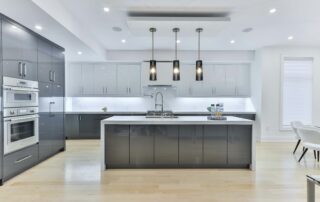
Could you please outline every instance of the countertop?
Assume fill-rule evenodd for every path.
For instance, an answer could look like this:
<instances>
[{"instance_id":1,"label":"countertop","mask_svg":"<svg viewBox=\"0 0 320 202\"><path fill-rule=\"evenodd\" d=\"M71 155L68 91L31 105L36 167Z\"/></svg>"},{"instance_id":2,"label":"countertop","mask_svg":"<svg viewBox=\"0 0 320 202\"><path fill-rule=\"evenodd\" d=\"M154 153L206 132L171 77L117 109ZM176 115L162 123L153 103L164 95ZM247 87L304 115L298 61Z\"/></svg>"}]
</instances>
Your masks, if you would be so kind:
<instances>
[{"instance_id":1,"label":"countertop","mask_svg":"<svg viewBox=\"0 0 320 202\"><path fill-rule=\"evenodd\" d=\"M101 111L66 111L65 114L93 114L118 115L144 115L148 112L144 111L109 111L105 112ZM210 112L206 111L173 111L174 114L185 115L189 114L192 115L210 114ZM256 112L252 111L226 111L222 113L225 114L256 114Z\"/></svg>"},{"instance_id":2,"label":"countertop","mask_svg":"<svg viewBox=\"0 0 320 202\"><path fill-rule=\"evenodd\" d=\"M101 121L102 124L106 124L111 125L115 124L118 125L252 125L254 121L248 119L240 118L232 116L226 116L228 120L209 120L208 121L207 116L179 116L176 118L147 118L144 116L115 116L108 118Z\"/></svg>"}]
</instances>

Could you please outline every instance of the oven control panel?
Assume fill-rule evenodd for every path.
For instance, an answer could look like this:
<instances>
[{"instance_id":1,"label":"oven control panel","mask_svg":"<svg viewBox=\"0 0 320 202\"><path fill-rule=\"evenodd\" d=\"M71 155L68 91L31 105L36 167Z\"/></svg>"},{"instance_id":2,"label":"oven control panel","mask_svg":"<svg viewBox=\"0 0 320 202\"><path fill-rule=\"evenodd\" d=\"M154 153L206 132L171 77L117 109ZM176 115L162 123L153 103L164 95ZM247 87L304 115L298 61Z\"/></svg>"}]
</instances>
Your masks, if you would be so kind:
<instances>
[{"instance_id":1,"label":"oven control panel","mask_svg":"<svg viewBox=\"0 0 320 202\"><path fill-rule=\"evenodd\" d=\"M25 107L23 108L8 108L4 109L4 117L19 116L34 114L37 114L38 112L38 107Z\"/></svg>"}]
</instances>

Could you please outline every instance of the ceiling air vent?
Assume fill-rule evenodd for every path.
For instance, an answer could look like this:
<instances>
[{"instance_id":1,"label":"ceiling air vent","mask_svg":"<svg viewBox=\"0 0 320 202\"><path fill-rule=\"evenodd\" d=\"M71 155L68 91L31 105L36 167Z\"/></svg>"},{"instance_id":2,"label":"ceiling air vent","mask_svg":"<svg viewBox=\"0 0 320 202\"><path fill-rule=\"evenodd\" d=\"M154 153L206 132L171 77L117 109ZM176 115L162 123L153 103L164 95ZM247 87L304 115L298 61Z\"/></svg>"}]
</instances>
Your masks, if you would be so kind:
<instances>
[{"instance_id":1,"label":"ceiling air vent","mask_svg":"<svg viewBox=\"0 0 320 202\"><path fill-rule=\"evenodd\" d=\"M230 21L229 12L224 11L208 12L196 12L174 11L128 11L128 16L130 20L153 21Z\"/></svg>"}]
</instances>

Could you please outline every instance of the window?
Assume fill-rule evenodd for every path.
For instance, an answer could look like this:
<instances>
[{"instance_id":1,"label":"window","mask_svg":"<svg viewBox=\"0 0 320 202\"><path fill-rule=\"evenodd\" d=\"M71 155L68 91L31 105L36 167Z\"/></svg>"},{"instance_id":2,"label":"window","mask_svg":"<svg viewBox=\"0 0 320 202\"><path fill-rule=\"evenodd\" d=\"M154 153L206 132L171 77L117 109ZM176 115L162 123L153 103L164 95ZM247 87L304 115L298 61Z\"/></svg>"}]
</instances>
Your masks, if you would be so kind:
<instances>
[{"instance_id":1,"label":"window","mask_svg":"<svg viewBox=\"0 0 320 202\"><path fill-rule=\"evenodd\" d=\"M313 58L291 58L285 57L283 61L282 78L282 104L281 129L289 129L291 121L300 121L305 124L312 124L312 85L312 74Z\"/></svg>"}]
</instances>

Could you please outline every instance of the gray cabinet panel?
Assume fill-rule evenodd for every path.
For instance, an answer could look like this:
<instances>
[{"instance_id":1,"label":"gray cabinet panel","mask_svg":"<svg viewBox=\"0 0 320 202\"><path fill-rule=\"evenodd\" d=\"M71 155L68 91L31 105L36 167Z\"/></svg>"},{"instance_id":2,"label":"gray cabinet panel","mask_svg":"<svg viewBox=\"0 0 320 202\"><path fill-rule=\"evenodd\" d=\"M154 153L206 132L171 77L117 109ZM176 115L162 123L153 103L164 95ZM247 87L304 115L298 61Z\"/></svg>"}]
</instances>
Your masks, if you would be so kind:
<instances>
[{"instance_id":1,"label":"gray cabinet panel","mask_svg":"<svg viewBox=\"0 0 320 202\"><path fill-rule=\"evenodd\" d=\"M52 47L46 40L40 39L38 41L38 73L39 81L44 82L51 82L51 77L52 77L51 73L52 65Z\"/></svg>"},{"instance_id":2,"label":"gray cabinet panel","mask_svg":"<svg viewBox=\"0 0 320 202\"><path fill-rule=\"evenodd\" d=\"M33 145L33 146L14 152L9 154L4 157L4 165L3 174L4 179L6 180L14 176L19 173L20 173L36 164L38 161L38 145Z\"/></svg>"},{"instance_id":3,"label":"gray cabinet panel","mask_svg":"<svg viewBox=\"0 0 320 202\"><path fill-rule=\"evenodd\" d=\"M100 137L100 123L99 116L97 115L79 115L79 133L80 138L89 139L99 139Z\"/></svg>"},{"instance_id":4,"label":"gray cabinet panel","mask_svg":"<svg viewBox=\"0 0 320 202\"><path fill-rule=\"evenodd\" d=\"M251 164L251 159L252 131L252 126L248 126L238 125L240 126L234 125L236 126L228 126L228 164L232 164L236 165Z\"/></svg>"},{"instance_id":5,"label":"gray cabinet panel","mask_svg":"<svg viewBox=\"0 0 320 202\"><path fill-rule=\"evenodd\" d=\"M106 166L109 167L116 167L129 166L129 126L127 125L108 125L106 126L105 127L105 158Z\"/></svg>"},{"instance_id":6,"label":"gray cabinet panel","mask_svg":"<svg viewBox=\"0 0 320 202\"><path fill-rule=\"evenodd\" d=\"M37 63L33 62L23 61L17 61L3 60L3 75L5 76L17 78L20 78L28 80L37 80Z\"/></svg>"},{"instance_id":7,"label":"gray cabinet panel","mask_svg":"<svg viewBox=\"0 0 320 202\"><path fill-rule=\"evenodd\" d=\"M145 167L152 166L154 163L154 128L153 126L139 125L134 125L130 126L130 164L133 166L138 167L142 166Z\"/></svg>"},{"instance_id":8,"label":"gray cabinet panel","mask_svg":"<svg viewBox=\"0 0 320 202\"><path fill-rule=\"evenodd\" d=\"M56 153L61 150L64 149L65 145L64 126L64 117L63 113L52 113L50 116L50 122L54 124L50 124L53 126L51 130L51 131L52 139L51 137L52 142L51 145L53 154Z\"/></svg>"},{"instance_id":9,"label":"gray cabinet panel","mask_svg":"<svg viewBox=\"0 0 320 202\"><path fill-rule=\"evenodd\" d=\"M178 164L178 142L179 126L154 126L153 131L154 129L154 137L155 141L154 146L154 157L155 165L166 166L177 166Z\"/></svg>"},{"instance_id":10,"label":"gray cabinet panel","mask_svg":"<svg viewBox=\"0 0 320 202\"><path fill-rule=\"evenodd\" d=\"M78 139L80 138L79 133L79 116L77 115L69 114L64 118L66 118L65 123L65 129L66 137L69 139Z\"/></svg>"},{"instance_id":11,"label":"gray cabinet panel","mask_svg":"<svg viewBox=\"0 0 320 202\"><path fill-rule=\"evenodd\" d=\"M52 155L52 149L51 145L52 143L52 139L51 135L52 131L50 130L54 129L51 127L50 117L48 113L40 113L39 122L39 159L42 160L46 159L47 158Z\"/></svg>"},{"instance_id":12,"label":"gray cabinet panel","mask_svg":"<svg viewBox=\"0 0 320 202\"><path fill-rule=\"evenodd\" d=\"M190 167L196 166L194 167L201 165L203 161L202 157L203 155L203 127L201 126L189 126L181 125L179 131L179 165L182 166L192 166Z\"/></svg>"},{"instance_id":13,"label":"gray cabinet panel","mask_svg":"<svg viewBox=\"0 0 320 202\"><path fill-rule=\"evenodd\" d=\"M59 84L64 84L65 82L65 71L64 67L65 65L64 50L55 46L53 46L52 49L52 64L53 78L53 82Z\"/></svg>"},{"instance_id":14,"label":"gray cabinet panel","mask_svg":"<svg viewBox=\"0 0 320 202\"><path fill-rule=\"evenodd\" d=\"M226 165L227 163L227 147L228 127L226 126L220 126L216 125L218 126L204 126L204 130L203 149L203 157L204 165L210 166L211 165Z\"/></svg>"}]
</instances>

